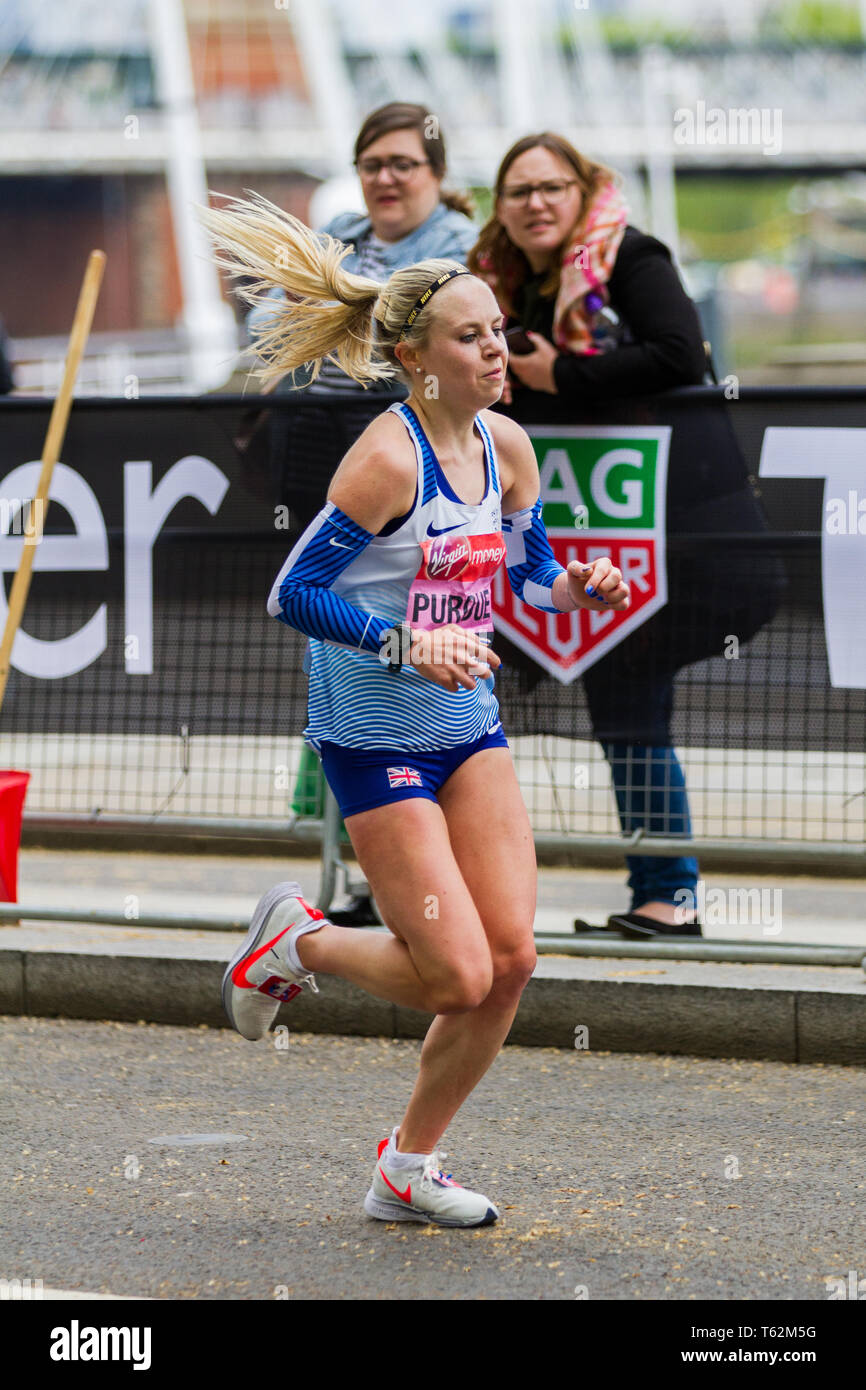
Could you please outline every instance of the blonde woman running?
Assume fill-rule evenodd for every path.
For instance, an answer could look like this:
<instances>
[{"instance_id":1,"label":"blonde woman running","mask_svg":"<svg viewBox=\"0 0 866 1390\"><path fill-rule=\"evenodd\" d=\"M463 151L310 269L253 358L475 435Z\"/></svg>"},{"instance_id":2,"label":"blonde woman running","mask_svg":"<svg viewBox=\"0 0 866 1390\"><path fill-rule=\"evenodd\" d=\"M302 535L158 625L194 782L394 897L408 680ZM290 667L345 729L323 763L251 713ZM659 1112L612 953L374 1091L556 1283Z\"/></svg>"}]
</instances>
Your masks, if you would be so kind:
<instances>
[{"instance_id":1,"label":"blonde woman running","mask_svg":"<svg viewBox=\"0 0 866 1390\"><path fill-rule=\"evenodd\" d=\"M241 293L253 304L275 284L288 292L278 319L259 343L268 376L329 356L362 384L398 373L410 383L411 395L375 419L345 456L331 483L326 504L285 560L268 599L268 612L311 638L308 743L319 755L389 933L368 933L334 925L305 904L298 883L280 884L261 899L245 941L226 970L222 994L231 1024L247 1039L264 1038L282 1002L319 974L334 974L387 1001L436 1015L423 1043L419 1073L405 1113L380 1149L364 1210L373 1218L469 1226L491 1224L500 1214L490 1197L457 1185L442 1169L437 1147L453 1116L487 1071L505 1040L536 959L533 937L537 879L533 840L493 690L493 672L501 663L484 638L491 633L491 581L503 560L516 595L543 612L627 607L629 591L609 559L558 566L542 526L538 471L530 440L519 426L488 409L501 395L507 362L501 315L490 287L453 261L430 260L396 272L383 285L341 269L347 249L257 197L204 214L225 269L251 279Z\"/></svg>"}]
</instances>

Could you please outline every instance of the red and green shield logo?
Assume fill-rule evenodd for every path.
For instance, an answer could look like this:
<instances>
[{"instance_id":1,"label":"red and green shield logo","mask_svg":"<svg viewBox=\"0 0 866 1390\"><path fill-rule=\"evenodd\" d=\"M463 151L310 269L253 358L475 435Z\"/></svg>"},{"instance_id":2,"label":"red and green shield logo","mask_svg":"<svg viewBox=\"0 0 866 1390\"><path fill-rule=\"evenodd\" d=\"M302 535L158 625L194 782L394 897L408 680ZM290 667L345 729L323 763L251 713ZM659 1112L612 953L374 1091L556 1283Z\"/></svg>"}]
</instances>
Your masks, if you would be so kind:
<instances>
[{"instance_id":1,"label":"red and green shield logo","mask_svg":"<svg viewBox=\"0 0 866 1390\"><path fill-rule=\"evenodd\" d=\"M544 521L555 557L564 568L572 558L585 562L609 555L631 587L631 606L620 614L579 610L569 614L549 614L527 606L512 593L504 566L493 581L495 626L562 683L570 683L668 602L665 550L665 504L671 426L551 427L533 426L528 429L538 460Z\"/></svg>"}]
</instances>

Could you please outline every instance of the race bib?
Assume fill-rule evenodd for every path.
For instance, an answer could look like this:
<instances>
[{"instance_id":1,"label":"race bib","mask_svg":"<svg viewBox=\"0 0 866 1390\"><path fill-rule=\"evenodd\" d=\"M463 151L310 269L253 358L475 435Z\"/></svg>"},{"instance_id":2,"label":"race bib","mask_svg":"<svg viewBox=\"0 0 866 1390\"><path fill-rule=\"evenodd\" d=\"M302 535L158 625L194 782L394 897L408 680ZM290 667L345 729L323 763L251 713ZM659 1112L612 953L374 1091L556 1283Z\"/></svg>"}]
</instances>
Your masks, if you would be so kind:
<instances>
[{"instance_id":1,"label":"race bib","mask_svg":"<svg viewBox=\"0 0 866 1390\"><path fill-rule=\"evenodd\" d=\"M462 536L446 535L422 541L422 562L409 590L406 620L412 628L431 629L454 623L469 631L492 630L491 583L506 554L503 534L497 531L484 535Z\"/></svg>"}]
</instances>

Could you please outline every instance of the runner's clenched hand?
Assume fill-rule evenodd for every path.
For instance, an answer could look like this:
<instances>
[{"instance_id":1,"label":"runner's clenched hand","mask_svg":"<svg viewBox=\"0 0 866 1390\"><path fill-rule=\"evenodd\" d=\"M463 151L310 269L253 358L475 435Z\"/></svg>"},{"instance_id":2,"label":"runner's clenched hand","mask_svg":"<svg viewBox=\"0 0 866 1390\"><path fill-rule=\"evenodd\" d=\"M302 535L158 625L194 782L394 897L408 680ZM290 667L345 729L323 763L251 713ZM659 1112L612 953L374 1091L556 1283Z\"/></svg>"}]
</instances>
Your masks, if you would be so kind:
<instances>
[{"instance_id":1,"label":"runner's clenched hand","mask_svg":"<svg viewBox=\"0 0 866 1390\"><path fill-rule=\"evenodd\" d=\"M581 607L597 611L626 609L630 602L630 588L623 580L621 571L614 567L609 557L602 557L585 565L578 561L570 561L567 567L567 591L576 607Z\"/></svg>"},{"instance_id":2,"label":"runner's clenched hand","mask_svg":"<svg viewBox=\"0 0 866 1390\"><path fill-rule=\"evenodd\" d=\"M476 688L477 678L492 679L492 670L501 666L501 660L478 634L466 630L456 624L449 624L430 630L413 629L409 660L419 674L453 692L462 687L471 690Z\"/></svg>"}]
</instances>

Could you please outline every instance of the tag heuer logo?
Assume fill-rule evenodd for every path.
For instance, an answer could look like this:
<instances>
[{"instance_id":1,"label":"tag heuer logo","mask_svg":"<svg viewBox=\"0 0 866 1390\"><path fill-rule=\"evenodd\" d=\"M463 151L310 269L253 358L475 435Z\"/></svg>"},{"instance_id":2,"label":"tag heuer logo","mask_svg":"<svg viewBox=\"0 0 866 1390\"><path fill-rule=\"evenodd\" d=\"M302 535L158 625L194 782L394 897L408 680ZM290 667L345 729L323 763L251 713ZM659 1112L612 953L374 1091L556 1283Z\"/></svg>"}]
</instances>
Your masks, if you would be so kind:
<instances>
[{"instance_id":1,"label":"tag heuer logo","mask_svg":"<svg viewBox=\"0 0 866 1390\"><path fill-rule=\"evenodd\" d=\"M535 427L529 429L539 466L544 521L556 560L565 567L572 558L585 563L608 554L631 587L631 605L624 613L579 611L569 614L548 614L527 606L512 593L504 567L500 567L493 584L495 626L562 683L570 683L667 603L665 508L668 457L671 427Z\"/></svg>"}]
</instances>

